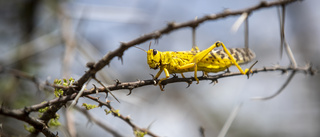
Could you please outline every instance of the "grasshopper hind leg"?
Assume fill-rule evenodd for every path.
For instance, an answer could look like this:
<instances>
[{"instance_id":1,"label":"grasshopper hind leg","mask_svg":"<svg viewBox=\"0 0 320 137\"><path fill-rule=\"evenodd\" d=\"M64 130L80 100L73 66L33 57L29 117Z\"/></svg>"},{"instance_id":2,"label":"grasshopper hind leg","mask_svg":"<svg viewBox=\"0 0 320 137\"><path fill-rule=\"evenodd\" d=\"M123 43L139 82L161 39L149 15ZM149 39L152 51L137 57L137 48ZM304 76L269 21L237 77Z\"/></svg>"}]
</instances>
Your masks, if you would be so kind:
<instances>
[{"instance_id":1,"label":"grasshopper hind leg","mask_svg":"<svg viewBox=\"0 0 320 137\"><path fill-rule=\"evenodd\" d=\"M164 91L163 87L165 86L161 84L162 81L168 79L170 77L169 72L166 68L163 68L163 70L165 73L166 77L165 78L161 78L158 83L159 86L161 91ZM160 73L161 75L161 72Z\"/></svg>"}]
</instances>

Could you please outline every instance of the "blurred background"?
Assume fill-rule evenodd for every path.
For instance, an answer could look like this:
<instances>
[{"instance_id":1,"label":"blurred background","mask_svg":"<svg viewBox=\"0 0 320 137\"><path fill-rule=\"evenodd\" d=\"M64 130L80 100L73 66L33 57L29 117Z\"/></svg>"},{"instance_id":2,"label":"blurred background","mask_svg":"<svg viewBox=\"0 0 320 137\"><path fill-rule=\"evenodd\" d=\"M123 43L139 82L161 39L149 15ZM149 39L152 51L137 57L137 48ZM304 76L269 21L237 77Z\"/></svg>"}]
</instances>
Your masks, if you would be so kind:
<instances>
[{"instance_id":1,"label":"blurred background","mask_svg":"<svg viewBox=\"0 0 320 137\"><path fill-rule=\"evenodd\" d=\"M173 21L179 23L227 10L240 10L257 4L261 1L251 0L226 0L222 1L214 0L197 1L185 0L172 1L166 0L155 1L139 0L110 1L96 0L52 1L30 0L14 0L8 1L0 0L0 63L2 67L16 69L37 76L42 80L51 82L55 79L68 78L72 77L76 79L80 78L87 69L84 65L90 61L97 61L109 52L118 48L121 42L127 42L145 34L165 27L167 23ZM130 116L135 124L145 129L150 126L150 130L160 136L175 137L194 137L201 136L199 128L203 127L205 136L209 137L218 135L228 117L235 107L243 103L235 120L226 136L247 137L251 136L266 137L315 137L320 136L320 79L319 75L311 76L300 73L296 74L292 81L279 96L267 101L251 101L251 97L271 95L279 89L289 76L280 72L257 73L249 79L244 76L231 77L222 79L215 85L207 81L201 81L199 85L193 84L188 88L186 83L176 83L167 85L164 92L160 91L159 87L149 86L134 89L130 96L125 96L130 91L122 90L113 92L119 99L121 103L117 103L113 98L109 98L114 108L119 109L121 114ZM286 38L300 67L310 63L319 68L320 36L320 1L310 0L306 0L287 5L285 28ZM280 32L278 12L276 7L254 11L249 18L249 46L256 54L258 62L254 68L279 65L287 67L290 63L286 54L280 57ZM53 99L53 92L39 90L33 82L15 77L3 71L0 75L0 102L5 106L11 108L20 108ZM105 83L114 84L115 79L125 82L148 79L152 79L149 74L156 74L157 70L151 70L146 62L146 54L137 48L131 48L124 52L123 63L115 58L111 63L99 72L97 77ZM230 29L239 16L231 16L226 18L204 23L197 28L196 35L196 43L200 49L206 49L218 40L223 42L228 47L244 47L244 29L243 24L236 33ZM192 34L191 28L183 28L161 37L158 42L152 41L152 48L162 51L183 51L190 50L192 46ZM90 121L82 114L74 110L72 114L77 136L111 136L112 135ZM131 127L121 120L111 115L106 115L102 108L97 108L89 111L92 115L124 136L134 136ZM26 123L0 115L0 124L5 133L16 136L24 136L29 133L22 126ZM60 136L68 136L66 129L66 117L63 109L58 112L61 117L59 121L64 125L52 130L58 132ZM97 104L85 98L80 98L78 105L84 103ZM137 46L147 50L150 42L146 42ZM230 71L239 71L233 66ZM194 73L185 73L189 78ZM104 93L92 96L99 96L104 97ZM242 67L249 67L250 63Z\"/></svg>"}]
</instances>

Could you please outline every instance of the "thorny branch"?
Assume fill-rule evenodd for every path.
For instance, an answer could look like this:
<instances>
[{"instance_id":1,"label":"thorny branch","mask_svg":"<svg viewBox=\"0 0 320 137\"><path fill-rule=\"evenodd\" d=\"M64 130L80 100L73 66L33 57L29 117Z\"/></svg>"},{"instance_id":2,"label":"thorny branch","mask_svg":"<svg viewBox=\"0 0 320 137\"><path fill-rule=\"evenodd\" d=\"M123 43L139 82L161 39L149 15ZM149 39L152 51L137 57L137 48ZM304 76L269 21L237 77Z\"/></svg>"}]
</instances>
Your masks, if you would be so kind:
<instances>
[{"instance_id":1,"label":"thorny branch","mask_svg":"<svg viewBox=\"0 0 320 137\"><path fill-rule=\"evenodd\" d=\"M315 75L318 71L314 69L309 65L308 65L304 67L299 67L295 68L291 67L284 67L280 66L270 67L265 67L258 69L253 69L253 74L256 73L275 71L279 71L283 74L287 73L289 71L294 71L303 73L311 75ZM142 80L131 82L118 82L115 84L106 86L110 91L114 91L124 89L133 90L133 89L149 85L154 85L154 81L155 80L152 79L148 80ZM53 99L44 103L33 105L29 107L25 107L24 109L17 109L20 111L24 111L28 113L33 112L45 107L61 103L62 104L74 99L77 95L77 93L73 93L73 94ZM209 80L213 82L218 80L218 79L235 76L241 76L243 75L239 72L229 72L227 73L223 73L215 75L209 75L205 77L203 76L198 77L199 80ZM164 84L183 82L195 81L195 79L193 78L180 78L174 77L161 82ZM84 90L82 97L87 95L94 94L97 92L107 92L107 90L103 87L99 87L101 88L93 88L89 90ZM57 85L46 83L55 88L61 88L64 90L71 89L75 88L73 86L65 87Z\"/></svg>"},{"instance_id":2,"label":"thorny branch","mask_svg":"<svg viewBox=\"0 0 320 137\"><path fill-rule=\"evenodd\" d=\"M96 63L95 62L86 73L77 81L78 83L78 88L76 89L80 90L80 89L85 82L92 76L96 74L97 72L110 63L111 59L115 57L119 57L121 59L124 52L126 50L131 47L145 42L152 39L157 39L161 37L162 35L167 34L175 30L181 29L181 28L198 26L198 25L210 20L215 20L231 16L240 15L244 13L251 13L251 12L259 9L282 5L286 5L293 2L300 1L298 0L283 0L281 1L267 2L263 1L255 6L246 9L233 11L227 10L221 13L208 15L197 19L181 23L177 23L173 22L168 23L167 26L161 29L148 34L146 34L142 36L128 42L122 42L119 48L106 54L103 58Z\"/></svg>"}]
</instances>

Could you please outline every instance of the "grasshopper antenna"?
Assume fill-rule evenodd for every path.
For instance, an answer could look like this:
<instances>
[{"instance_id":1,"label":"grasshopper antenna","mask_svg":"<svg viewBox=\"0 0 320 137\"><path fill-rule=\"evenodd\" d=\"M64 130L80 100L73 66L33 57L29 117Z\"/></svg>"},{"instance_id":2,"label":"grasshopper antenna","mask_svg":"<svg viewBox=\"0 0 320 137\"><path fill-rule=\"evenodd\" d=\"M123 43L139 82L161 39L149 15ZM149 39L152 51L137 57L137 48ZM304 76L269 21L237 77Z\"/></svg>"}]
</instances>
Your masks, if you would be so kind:
<instances>
[{"instance_id":1,"label":"grasshopper antenna","mask_svg":"<svg viewBox=\"0 0 320 137\"><path fill-rule=\"evenodd\" d=\"M151 44L152 42L150 40L149 49L147 50L150 50Z\"/></svg>"},{"instance_id":2,"label":"grasshopper antenna","mask_svg":"<svg viewBox=\"0 0 320 137\"><path fill-rule=\"evenodd\" d=\"M134 47L139 49L145 52L147 52L147 51L139 47L134 46Z\"/></svg>"}]
</instances>

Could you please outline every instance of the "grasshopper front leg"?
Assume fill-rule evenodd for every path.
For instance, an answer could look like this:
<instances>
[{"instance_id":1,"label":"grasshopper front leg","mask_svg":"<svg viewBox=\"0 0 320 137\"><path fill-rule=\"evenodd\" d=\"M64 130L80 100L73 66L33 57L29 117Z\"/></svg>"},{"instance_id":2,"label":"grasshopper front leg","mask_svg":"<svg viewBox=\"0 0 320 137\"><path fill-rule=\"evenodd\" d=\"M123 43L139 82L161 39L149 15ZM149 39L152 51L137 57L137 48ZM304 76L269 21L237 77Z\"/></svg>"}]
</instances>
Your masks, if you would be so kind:
<instances>
[{"instance_id":1,"label":"grasshopper front leg","mask_svg":"<svg viewBox=\"0 0 320 137\"><path fill-rule=\"evenodd\" d=\"M164 91L163 86L161 84L162 81L168 79L170 77L169 72L166 68L161 67L159 71L155 77L153 78L156 79L160 76L160 75L162 72L163 70L165 73L166 78L165 76L165 78L161 78L158 83L159 86L161 91Z\"/></svg>"},{"instance_id":2,"label":"grasshopper front leg","mask_svg":"<svg viewBox=\"0 0 320 137\"><path fill-rule=\"evenodd\" d=\"M163 70L162 66L154 78L154 80L158 78L161 74Z\"/></svg>"}]
</instances>

